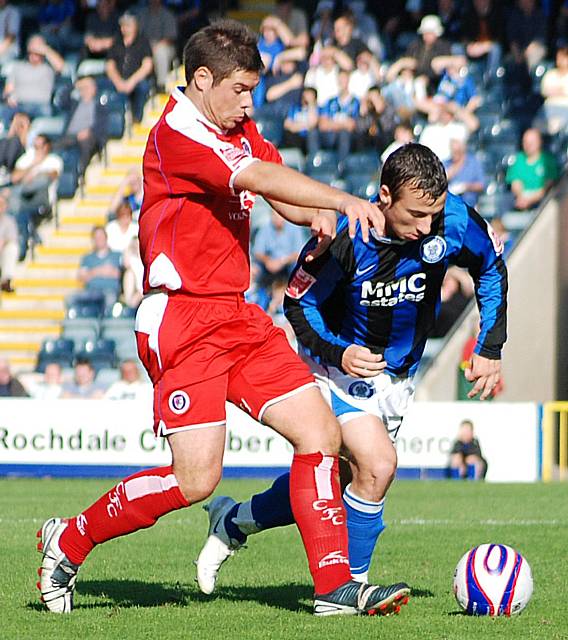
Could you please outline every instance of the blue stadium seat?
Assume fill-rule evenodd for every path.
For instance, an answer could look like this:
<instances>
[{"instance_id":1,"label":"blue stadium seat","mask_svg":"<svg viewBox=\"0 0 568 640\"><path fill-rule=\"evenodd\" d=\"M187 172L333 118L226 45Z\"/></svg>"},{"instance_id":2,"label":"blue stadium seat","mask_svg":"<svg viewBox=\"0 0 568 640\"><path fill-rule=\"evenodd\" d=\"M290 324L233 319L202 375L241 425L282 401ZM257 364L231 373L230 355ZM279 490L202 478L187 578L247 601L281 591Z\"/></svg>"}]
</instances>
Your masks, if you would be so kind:
<instances>
[{"instance_id":1,"label":"blue stadium seat","mask_svg":"<svg viewBox=\"0 0 568 640\"><path fill-rule=\"evenodd\" d=\"M71 319L80 318L88 318L97 319L103 316L104 308L104 297L93 295L89 295L88 292L81 292L80 294L73 296L73 298L67 302L67 318Z\"/></svg>"},{"instance_id":2,"label":"blue stadium seat","mask_svg":"<svg viewBox=\"0 0 568 640\"><path fill-rule=\"evenodd\" d=\"M88 359L97 371L101 368L105 367L110 368L115 367L117 362L116 353L116 344L114 340L102 338L86 341L80 349L74 353L77 359Z\"/></svg>"},{"instance_id":3,"label":"blue stadium seat","mask_svg":"<svg viewBox=\"0 0 568 640\"><path fill-rule=\"evenodd\" d=\"M294 169L300 172L303 172L305 164L305 158L300 148L287 148L279 149L282 158L285 165Z\"/></svg>"},{"instance_id":4,"label":"blue stadium seat","mask_svg":"<svg viewBox=\"0 0 568 640\"><path fill-rule=\"evenodd\" d=\"M348 179L352 175L365 175L370 177L376 175L380 169L380 159L379 154L375 151L362 151L350 154L345 160L343 164L343 176Z\"/></svg>"},{"instance_id":5,"label":"blue stadium seat","mask_svg":"<svg viewBox=\"0 0 568 640\"><path fill-rule=\"evenodd\" d=\"M75 343L72 339L66 338L58 338L53 340L49 339L43 341L41 348L39 352L36 367L36 371L43 373L47 365L51 363L57 363L64 367L72 366L74 355Z\"/></svg>"},{"instance_id":6,"label":"blue stadium seat","mask_svg":"<svg viewBox=\"0 0 568 640\"><path fill-rule=\"evenodd\" d=\"M262 136L277 146L281 144L283 136L283 122L281 118L275 117L261 116L255 121L258 129Z\"/></svg>"},{"instance_id":7,"label":"blue stadium seat","mask_svg":"<svg viewBox=\"0 0 568 640\"><path fill-rule=\"evenodd\" d=\"M65 198L69 199L73 198L79 185L79 163L80 155L79 146L59 150L58 155L63 159L63 171L58 180L57 195L60 198Z\"/></svg>"},{"instance_id":8,"label":"blue stadium seat","mask_svg":"<svg viewBox=\"0 0 568 640\"><path fill-rule=\"evenodd\" d=\"M336 152L332 150L320 150L315 153L308 155L304 169L306 174L312 176L316 176L321 173L322 173L339 175L338 160L338 156Z\"/></svg>"},{"instance_id":9,"label":"blue stadium seat","mask_svg":"<svg viewBox=\"0 0 568 640\"><path fill-rule=\"evenodd\" d=\"M378 194L378 190L379 182L377 178L373 178L369 179L369 177L365 175L361 176L351 175L348 180L349 190L350 193L358 197L366 199L370 199L374 197Z\"/></svg>"}]
</instances>

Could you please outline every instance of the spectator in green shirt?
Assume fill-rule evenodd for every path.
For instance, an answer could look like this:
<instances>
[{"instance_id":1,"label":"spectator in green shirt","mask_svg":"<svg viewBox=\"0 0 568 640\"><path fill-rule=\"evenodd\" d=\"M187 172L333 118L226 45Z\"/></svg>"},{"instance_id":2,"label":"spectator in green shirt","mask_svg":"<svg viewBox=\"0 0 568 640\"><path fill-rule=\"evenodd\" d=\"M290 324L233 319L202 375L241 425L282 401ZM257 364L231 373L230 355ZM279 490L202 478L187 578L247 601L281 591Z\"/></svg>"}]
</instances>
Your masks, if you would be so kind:
<instances>
[{"instance_id":1,"label":"spectator in green shirt","mask_svg":"<svg viewBox=\"0 0 568 640\"><path fill-rule=\"evenodd\" d=\"M548 152L542 150L542 138L540 133L536 128L526 129L522 139L522 151L518 152L513 163L509 168L506 175L506 182L510 185L515 198L515 209L526 210L536 207L541 201L549 188L559 175L558 167L554 156Z\"/></svg>"}]
</instances>

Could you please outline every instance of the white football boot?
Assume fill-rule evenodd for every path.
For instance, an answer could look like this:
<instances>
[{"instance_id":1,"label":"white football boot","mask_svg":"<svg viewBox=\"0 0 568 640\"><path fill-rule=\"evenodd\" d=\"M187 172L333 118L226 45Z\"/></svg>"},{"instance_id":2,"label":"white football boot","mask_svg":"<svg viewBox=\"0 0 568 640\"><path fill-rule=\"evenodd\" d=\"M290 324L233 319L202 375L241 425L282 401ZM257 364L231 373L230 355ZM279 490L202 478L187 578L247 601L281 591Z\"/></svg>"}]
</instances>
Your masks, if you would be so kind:
<instances>
[{"instance_id":1,"label":"white football boot","mask_svg":"<svg viewBox=\"0 0 568 640\"><path fill-rule=\"evenodd\" d=\"M236 503L232 498L225 496L218 496L202 508L208 512L209 520L208 537L195 563L197 568L197 582L200 589L203 593L208 595L214 592L220 567L229 558L243 545L236 540L230 538L226 530L224 523L225 516Z\"/></svg>"},{"instance_id":2,"label":"white football boot","mask_svg":"<svg viewBox=\"0 0 568 640\"><path fill-rule=\"evenodd\" d=\"M59 546L59 538L67 526L67 522L59 518L51 518L44 523L41 529L37 533L37 537L41 539L36 548L43 554L41 567L38 572L40 577L37 585L41 592L41 599L50 611L57 613L70 613L73 608L73 593L77 576L80 566L69 561Z\"/></svg>"}]
</instances>

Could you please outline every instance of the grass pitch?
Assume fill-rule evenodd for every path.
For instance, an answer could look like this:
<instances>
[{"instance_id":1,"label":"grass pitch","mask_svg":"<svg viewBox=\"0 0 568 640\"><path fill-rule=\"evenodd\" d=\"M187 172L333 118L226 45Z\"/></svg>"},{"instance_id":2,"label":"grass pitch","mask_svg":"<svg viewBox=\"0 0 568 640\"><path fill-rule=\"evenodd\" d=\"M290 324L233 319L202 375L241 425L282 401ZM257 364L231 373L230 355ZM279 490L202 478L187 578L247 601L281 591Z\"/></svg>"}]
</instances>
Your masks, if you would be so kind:
<instances>
[{"instance_id":1,"label":"grass pitch","mask_svg":"<svg viewBox=\"0 0 568 640\"><path fill-rule=\"evenodd\" d=\"M385 513L388 524L375 555L371 578L384 583L403 579L413 587L413 597L398 617L349 617L315 618L310 614L312 588L299 535L294 527L265 532L250 539L248 549L239 552L223 569L215 596L202 596L194 582L194 560L205 537L207 516L198 506L168 515L151 529L109 542L96 549L80 572L75 601L76 609L71 615L59 616L43 611L35 585L40 556L35 550L35 531L51 515L74 515L113 485L108 480L0 480L0 638L65 640L169 638L236 640L307 638L415 640L568 639L568 485L497 485L463 482L398 482L392 488ZM454 566L469 547L486 542L506 543L522 552L532 566L536 588L528 608L519 616L509 619L471 618L460 613L451 590ZM218 492L244 498L269 484L261 481L224 481Z\"/></svg>"}]
</instances>

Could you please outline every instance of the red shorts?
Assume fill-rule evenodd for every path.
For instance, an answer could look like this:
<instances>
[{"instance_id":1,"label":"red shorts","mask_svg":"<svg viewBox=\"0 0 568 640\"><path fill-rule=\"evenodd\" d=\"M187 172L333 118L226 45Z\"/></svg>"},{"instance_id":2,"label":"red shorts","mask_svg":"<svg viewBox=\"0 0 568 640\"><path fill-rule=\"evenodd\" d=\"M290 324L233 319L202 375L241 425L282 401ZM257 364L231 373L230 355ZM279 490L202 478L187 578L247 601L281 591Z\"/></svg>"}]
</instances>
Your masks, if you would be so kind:
<instances>
[{"instance_id":1,"label":"red shorts","mask_svg":"<svg viewBox=\"0 0 568 640\"><path fill-rule=\"evenodd\" d=\"M225 401L230 401L260 421L267 407L304 387L316 383L309 369L300 359L290 346L283 330L274 326L270 318L257 305L245 303L242 296L233 295L205 298L179 294L156 293L145 298L139 308L136 320L136 332L139 355L154 385L154 429L156 434L164 435L177 431L225 424Z\"/></svg>"}]
</instances>

